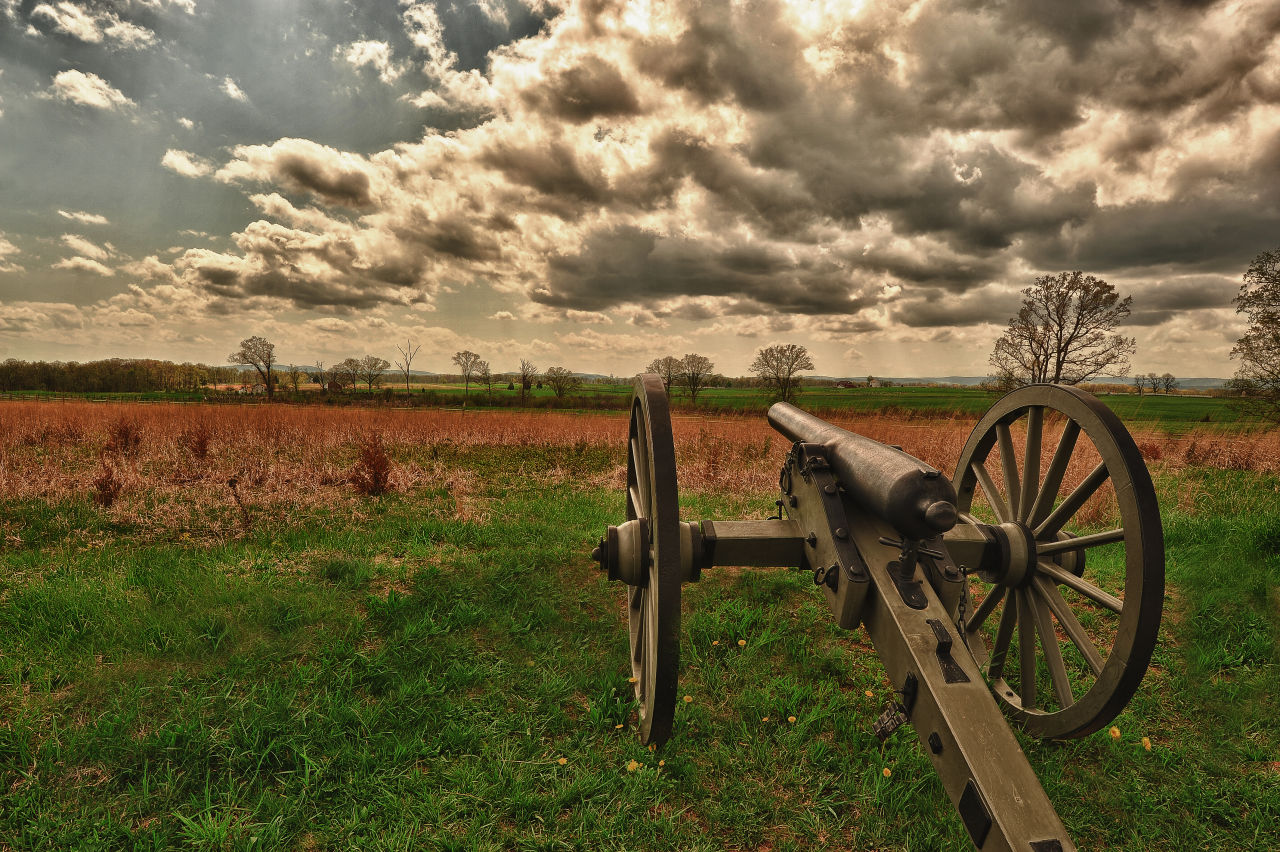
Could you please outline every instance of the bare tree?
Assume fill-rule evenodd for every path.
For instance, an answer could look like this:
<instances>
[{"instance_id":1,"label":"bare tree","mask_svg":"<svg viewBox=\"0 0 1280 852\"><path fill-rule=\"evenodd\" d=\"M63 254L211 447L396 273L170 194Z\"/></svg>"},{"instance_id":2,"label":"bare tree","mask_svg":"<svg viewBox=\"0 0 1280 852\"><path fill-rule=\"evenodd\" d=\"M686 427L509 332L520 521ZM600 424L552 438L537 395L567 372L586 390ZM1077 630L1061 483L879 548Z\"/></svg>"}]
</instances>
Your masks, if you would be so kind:
<instances>
[{"instance_id":1,"label":"bare tree","mask_svg":"<svg viewBox=\"0 0 1280 852\"><path fill-rule=\"evenodd\" d=\"M362 363L359 359L347 358L333 366L331 373L332 380L345 390L349 386L353 391L361 378Z\"/></svg>"},{"instance_id":2,"label":"bare tree","mask_svg":"<svg viewBox=\"0 0 1280 852\"><path fill-rule=\"evenodd\" d=\"M1234 301L1238 313L1246 316L1250 324L1244 335L1238 339L1231 352L1231 358L1240 358L1240 367L1228 386L1253 403L1261 415L1280 422L1280 248L1260 254L1254 258L1244 275L1242 286Z\"/></svg>"},{"instance_id":3,"label":"bare tree","mask_svg":"<svg viewBox=\"0 0 1280 852\"><path fill-rule=\"evenodd\" d=\"M1178 388L1178 380L1170 373L1166 372L1160 376L1161 387L1166 394L1170 393Z\"/></svg>"},{"instance_id":4,"label":"bare tree","mask_svg":"<svg viewBox=\"0 0 1280 852\"><path fill-rule=\"evenodd\" d=\"M550 386L558 399L562 398L569 392L577 389L581 383L580 378L572 373L566 368L558 366L548 367L543 376L543 381Z\"/></svg>"},{"instance_id":5,"label":"bare tree","mask_svg":"<svg viewBox=\"0 0 1280 852\"><path fill-rule=\"evenodd\" d=\"M691 353L685 355L681 362L680 377L681 383L689 390L691 402L696 405L698 395L707 385L714 372L715 367L713 362L703 355Z\"/></svg>"},{"instance_id":6,"label":"bare tree","mask_svg":"<svg viewBox=\"0 0 1280 852\"><path fill-rule=\"evenodd\" d=\"M681 359L669 355L653 360L647 367L645 372L657 374L662 378L665 388L669 394L672 383L681 375L682 367Z\"/></svg>"},{"instance_id":7,"label":"bare tree","mask_svg":"<svg viewBox=\"0 0 1280 852\"><path fill-rule=\"evenodd\" d=\"M778 344L759 350L749 369L771 393L779 401L790 401L799 393L801 380L799 371L815 369L814 364L805 347L797 344Z\"/></svg>"},{"instance_id":8,"label":"bare tree","mask_svg":"<svg viewBox=\"0 0 1280 852\"><path fill-rule=\"evenodd\" d=\"M1147 380L1145 374L1135 373L1132 380L1132 383L1139 396L1142 396L1147 384Z\"/></svg>"},{"instance_id":9,"label":"bare tree","mask_svg":"<svg viewBox=\"0 0 1280 852\"><path fill-rule=\"evenodd\" d=\"M305 376L304 372L296 366L291 364L286 375L287 380L292 390L295 394L299 392L302 381Z\"/></svg>"},{"instance_id":10,"label":"bare tree","mask_svg":"<svg viewBox=\"0 0 1280 852\"><path fill-rule=\"evenodd\" d=\"M483 360L478 363L476 372L478 383L484 384L490 403L492 402L492 389L494 378L489 361Z\"/></svg>"},{"instance_id":11,"label":"bare tree","mask_svg":"<svg viewBox=\"0 0 1280 852\"><path fill-rule=\"evenodd\" d=\"M413 346L410 340L406 340L405 347L396 347L402 357L395 362L398 370L404 373L406 393L410 392L410 370L412 362L421 346Z\"/></svg>"},{"instance_id":12,"label":"bare tree","mask_svg":"<svg viewBox=\"0 0 1280 852\"><path fill-rule=\"evenodd\" d=\"M1147 373L1145 377L1147 385L1154 394L1158 392L1161 386L1160 377L1153 371Z\"/></svg>"},{"instance_id":13,"label":"bare tree","mask_svg":"<svg viewBox=\"0 0 1280 852\"><path fill-rule=\"evenodd\" d=\"M309 373L311 380L319 385L322 391L327 391L329 383L332 379L331 371L326 369L323 361L316 361Z\"/></svg>"},{"instance_id":14,"label":"bare tree","mask_svg":"<svg viewBox=\"0 0 1280 852\"><path fill-rule=\"evenodd\" d=\"M1112 286L1103 280L1076 271L1038 277L1032 286L1022 291L1024 300L1017 316L1011 318L1009 326L996 343L990 359L997 376L1015 385L1046 382L1076 384L1099 376L1108 371L1114 375L1125 375L1129 368L1129 358L1136 349L1135 339L1115 333L1115 327L1130 313L1131 295L1121 299Z\"/></svg>"},{"instance_id":15,"label":"bare tree","mask_svg":"<svg viewBox=\"0 0 1280 852\"><path fill-rule=\"evenodd\" d=\"M469 384L476 372L481 359L479 355L468 350L453 353L452 362L459 367L464 381L464 402L469 393Z\"/></svg>"},{"instance_id":16,"label":"bare tree","mask_svg":"<svg viewBox=\"0 0 1280 852\"><path fill-rule=\"evenodd\" d=\"M533 382L537 374L537 369L534 364L522 358L518 373L521 405L525 405L526 395L531 388Z\"/></svg>"},{"instance_id":17,"label":"bare tree","mask_svg":"<svg viewBox=\"0 0 1280 852\"><path fill-rule=\"evenodd\" d=\"M274 345L261 336L254 336L241 341L239 349L228 356L230 363L251 366L256 370L264 384L268 400L273 399L274 383L273 366L275 362L274 355Z\"/></svg>"}]
</instances>

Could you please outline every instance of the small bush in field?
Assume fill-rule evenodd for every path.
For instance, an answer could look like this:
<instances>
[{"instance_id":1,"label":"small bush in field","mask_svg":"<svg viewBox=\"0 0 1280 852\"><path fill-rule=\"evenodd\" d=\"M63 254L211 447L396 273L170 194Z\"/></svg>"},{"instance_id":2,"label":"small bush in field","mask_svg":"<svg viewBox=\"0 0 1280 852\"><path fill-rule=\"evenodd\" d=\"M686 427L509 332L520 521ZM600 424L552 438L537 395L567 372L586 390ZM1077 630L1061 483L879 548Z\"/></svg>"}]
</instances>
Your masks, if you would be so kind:
<instances>
[{"instance_id":1,"label":"small bush in field","mask_svg":"<svg viewBox=\"0 0 1280 852\"><path fill-rule=\"evenodd\" d=\"M198 459L203 459L207 457L212 436L209 426L205 423L200 423L183 430L179 437L180 444L189 451L192 456Z\"/></svg>"},{"instance_id":2,"label":"small bush in field","mask_svg":"<svg viewBox=\"0 0 1280 852\"><path fill-rule=\"evenodd\" d=\"M94 491L93 496L94 502L101 507L108 508L114 503L121 493L123 486L114 463L104 455L101 459L99 472L92 481Z\"/></svg>"},{"instance_id":3,"label":"small bush in field","mask_svg":"<svg viewBox=\"0 0 1280 852\"><path fill-rule=\"evenodd\" d=\"M390 490L390 476L392 464L379 434L373 433L362 438L359 443L359 456L350 474L350 482L359 494L369 496L379 496Z\"/></svg>"},{"instance_id":4,"label":"small bush in field","mask_svg":"<svg viewBox=\"0 0 1280 852\"><path fill-rule=\"evenodd\" d=\"M141 446L142 438L141 428L137 421L126 417L121 417L110 424L108 428L108 440L105 448L112 452L130 456L136 454Z\"/></svg>"}]
</instances>

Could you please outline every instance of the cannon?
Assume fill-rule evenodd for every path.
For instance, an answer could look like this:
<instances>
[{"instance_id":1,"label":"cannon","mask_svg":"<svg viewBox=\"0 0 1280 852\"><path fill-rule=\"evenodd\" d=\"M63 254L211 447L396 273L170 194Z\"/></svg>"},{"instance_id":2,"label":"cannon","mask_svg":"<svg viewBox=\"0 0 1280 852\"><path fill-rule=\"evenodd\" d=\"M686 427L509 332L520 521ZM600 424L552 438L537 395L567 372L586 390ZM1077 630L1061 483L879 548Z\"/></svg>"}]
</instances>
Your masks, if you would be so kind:
<instances>
[{"instance_id":1,"label":"cannon","mask_svg":"<svg viewBox=\"0 0 1280 852\"><path fill-rule=\"evenodd\" d=\"M646 374L636 378L627 445L626 522L609 527L592 556L609 577L625 585L632 674L643 742L659 747L672 736L679 664L681 587L717 566L786 567L810 570L836 621L847 630L864 627L896 691L872 729L883 742L904 723L912 725L976 849L1057 852L1076 849L1016 740L1010 724L1047 740L1083 737L1108 725L1135 694L1150 662L1162 615L1164 574L1163 532L1151 479L1134 440L1111 410L1083 390L1063 385L1031 385L1006 394L982 416L962 450L953 479L899 449L847 431L782 402L769 408L768 422L792 443L781 468L776 516L760 520L682 522L680 518L673 438L667 397L660 377Z\"/></svg>"}]
</instances>

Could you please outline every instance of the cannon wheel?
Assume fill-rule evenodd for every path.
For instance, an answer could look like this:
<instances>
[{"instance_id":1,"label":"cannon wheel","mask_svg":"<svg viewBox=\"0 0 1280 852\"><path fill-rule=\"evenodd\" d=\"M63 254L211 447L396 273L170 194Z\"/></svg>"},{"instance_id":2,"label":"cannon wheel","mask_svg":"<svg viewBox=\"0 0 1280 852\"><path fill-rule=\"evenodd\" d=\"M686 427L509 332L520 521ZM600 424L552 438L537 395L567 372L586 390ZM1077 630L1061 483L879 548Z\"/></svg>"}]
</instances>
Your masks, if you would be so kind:
<instances>
[{"instance_id":1,"label":"cannon wheel","mask_svg":"<svg viewBox=\"0 0 1280 852\"><path fill-rule=\"evenodd\" d=\"M964 625L964 636L1002 705L1027 732L1043 738L1078 738L1105 727L1126 706L1146 672L1157 637L1163 606L1164 552L1162 528L1151 480L1136 444L1114 413L1094 397L1067 385L1033 385L1013 391L995 403L975 427L959 459L955 480L960 513L969 515L979 492L1003 530L1025 530L1035 546L1034 565L1021 579L1008 585L971 576L972 590L986 592ZM1046 412L1059 412L1063 431L1042 479L1040 473ZM1101 531L1070 531L1083 514L1111 518ZM1063 496L1063 483L1075 460L1074 471L1091 470ZM1010 426L1026 434L1020 467ZM1105 502L1106 512L1084 512L1096 500ZM1008 675L1017 657L1017 681ZM995 479L986 463L995 462Z\"/></svg>"},{"instance_id":2,"label":"cannon wheel","mask_svg":"<svg viewBox=\"0 0 1280 852\"><path fill-rule=\"evenodd\" d=\"M627 519L647 519L652 552L645 585L627 586L630 645L633 682L639 707L641 739L647 745L663 745L671 735L677 695L680 619L681 568L678 500L673 439L667 397L661 377L650 374L637 377L631 411L627 460Z\"/></svg>"}]
</instances>

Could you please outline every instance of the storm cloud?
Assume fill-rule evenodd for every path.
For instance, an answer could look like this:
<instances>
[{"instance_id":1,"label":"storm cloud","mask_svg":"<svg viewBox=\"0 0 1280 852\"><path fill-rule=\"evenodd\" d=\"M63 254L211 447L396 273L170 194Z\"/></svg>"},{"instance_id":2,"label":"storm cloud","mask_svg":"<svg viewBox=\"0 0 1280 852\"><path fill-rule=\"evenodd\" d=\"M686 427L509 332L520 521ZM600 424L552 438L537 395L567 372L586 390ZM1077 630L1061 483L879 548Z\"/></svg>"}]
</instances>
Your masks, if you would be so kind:
<instances>
[{"instance_id":1,"label":"storm cloud","mask_svg":"<svg viewBox=\"0 0 1280 852\"><path fill-rule=\"evenodd\" d=\"M211 63L184 76L201 87L189 110L129 69L128 58L172 56L175 45L212 42L189 3L120 6L63 0L6 9L31 31L0 36L23 62L26 96L0 76L1 136L14 106L133 117L153 134L146 161L174 193L204 193L223 213L194 216L178 228L213 234L215 243L172 247L180 231L106 259L86 251L47 260L66 271L131 270L146 255L149 287L220 313L286 308L325 313L439 307L454 293L479 293L475 322L561 323L562 338L587 321L616 330L571 338L581 348L627 325L690 336L710 327L757 339L801 326L828 342L854 336L995 335L1035 276L1074 268L1107 278L1134 296L1133 327L1153 330L1194 313L1230 310L1231 282L1280 232L1280 8L1268 2L1081 2L809 4L767 0L631 4L585 1L374 4L344 19L316 4L314 32L305 39L295 23L246 35L246 49L270 50L302 88L292 93L262 63ZM56 41L97 60L49 66L38 48ZM103 209L114 228L117 210L63 196L51 210ZM374 103L390 119L380 129L355 109Z\"/></svg>"}]
</instances>

